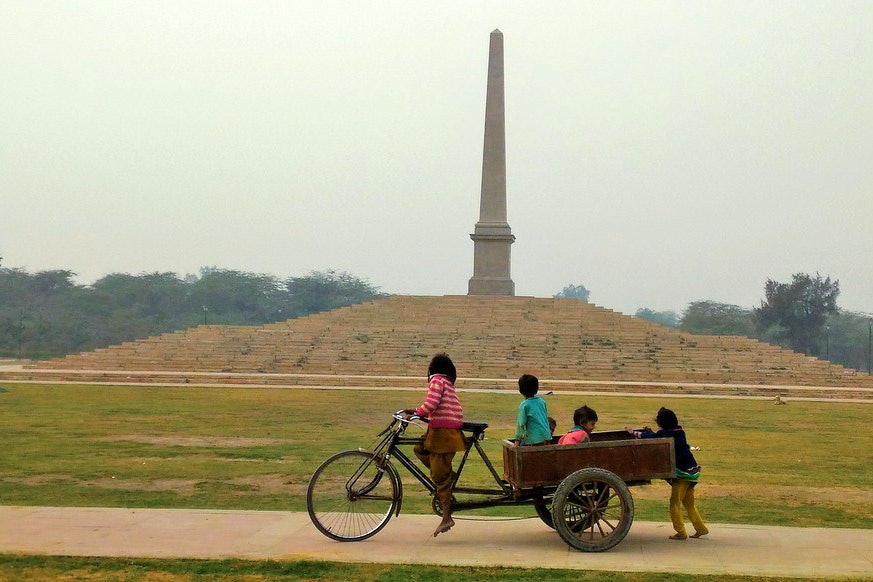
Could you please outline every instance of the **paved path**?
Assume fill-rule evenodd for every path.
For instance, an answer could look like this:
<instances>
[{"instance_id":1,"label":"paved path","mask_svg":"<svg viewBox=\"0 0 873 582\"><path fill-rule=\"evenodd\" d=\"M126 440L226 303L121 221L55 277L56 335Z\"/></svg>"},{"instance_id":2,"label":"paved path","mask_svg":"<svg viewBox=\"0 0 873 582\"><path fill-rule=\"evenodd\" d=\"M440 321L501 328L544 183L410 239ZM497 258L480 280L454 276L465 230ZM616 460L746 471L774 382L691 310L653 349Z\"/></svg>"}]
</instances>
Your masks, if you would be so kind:
<instances>
[{"instance_id":1,"label":"paved path","mask_svg":"<svg viewBox=\"0 0 873 582\"><path fill-rule=\"evenodd\" d=\"M310 559L336 561L493 566L545 567L594 570L666 572L765 576L873 578L873 530L770 527L712 524L709 537L681 542L669 541L670 528L665 523L635 522L626 540L608 552L591 554L570 550L553 531L537 520L459 520L454 530L435 539L429 536L438 519L434 516L401 515L370 540L353 543L333 542L316 531L305 513L253 511L38 507L0 506L0 553L94 556L272 559L279 560Z\"/></svg>"},{"instance_id":2,"label":"paved path","mask_svg":"<svg viewBox=\"0 0 873 582\"><path fill-rule=\"evenodd\" d=\"M70 385L106 385L110 386L139 385L173 387L190 387L193 380L197 387L230 388L282 388L320 390L387 391L409 391L420 392L419 378L407 376L377 376L382 380L394 380L398 386L365 385L376 377L357 374L333 374L228 372L145 370L108 370L29 368L15 360L0 360L0 381L8 383ZM659 395L675 398L773 400L777 394L785 401L810 401L873 404L873 388L861 386L811 386L764 384L598 380L548 380L556 393L564 395L649 397ZM462 384L469 382L503 385L503 388L460 387L458 392L477 392L513 395L515 390L506 378L462 378ZM287 382L291 378L308 378L310 383ZM348 380L360 380L364 385L349 385ZM342 380L338 386L330 383ZM570 385L577 388L564 389Z\"/></svg>"}]
</instances>

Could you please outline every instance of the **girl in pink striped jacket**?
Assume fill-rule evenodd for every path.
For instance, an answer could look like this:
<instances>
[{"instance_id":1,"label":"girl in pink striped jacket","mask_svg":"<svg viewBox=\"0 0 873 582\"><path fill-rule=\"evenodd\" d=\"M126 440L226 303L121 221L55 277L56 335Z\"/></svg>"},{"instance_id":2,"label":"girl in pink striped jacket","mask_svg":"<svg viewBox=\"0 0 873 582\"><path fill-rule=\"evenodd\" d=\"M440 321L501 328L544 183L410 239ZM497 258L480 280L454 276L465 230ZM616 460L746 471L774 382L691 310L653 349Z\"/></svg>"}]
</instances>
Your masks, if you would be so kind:
<instances>
[{"instance_id":1,"label":"girl in pink striped jacket","mask_svg":"<svg viewBox=\"0 0 873 582\"><path fill-rule=\"evenodd\" d=\"M463 411L454 386L457 376L454 364L446 354L438 354L431 360L428 370L428 386L425 401L418 408L404 410L409 414L415 414L429 419L428 427L420 443L414 447L415 454L430 471L431 477L437 489L436 493L442 509L442 520L434 532L434 537L451 529L455 523L451 516L451 505L454 476L452 469L452 462L455 452L465 450L465 441L461 428L463 424Z\"/></svg>"}]
</instances>

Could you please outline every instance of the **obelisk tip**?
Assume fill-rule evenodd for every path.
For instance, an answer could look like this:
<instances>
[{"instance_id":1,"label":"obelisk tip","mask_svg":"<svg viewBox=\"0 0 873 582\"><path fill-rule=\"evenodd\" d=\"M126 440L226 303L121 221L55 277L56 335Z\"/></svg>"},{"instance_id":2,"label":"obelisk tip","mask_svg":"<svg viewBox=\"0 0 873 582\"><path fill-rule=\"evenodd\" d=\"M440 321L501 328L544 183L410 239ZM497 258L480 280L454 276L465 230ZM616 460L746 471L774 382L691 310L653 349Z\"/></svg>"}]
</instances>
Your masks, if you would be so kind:
<instances>
[{"instance_id":1,"label":"obelisk tip","mask_svg":"<svg viewBox=\"0 0 873 582\"><path fill-rule=\"evenodd\" d=\"M499 29L495 29L491 34L494 35L502 35L502 33Z\"/></svg>"}]
</instances>

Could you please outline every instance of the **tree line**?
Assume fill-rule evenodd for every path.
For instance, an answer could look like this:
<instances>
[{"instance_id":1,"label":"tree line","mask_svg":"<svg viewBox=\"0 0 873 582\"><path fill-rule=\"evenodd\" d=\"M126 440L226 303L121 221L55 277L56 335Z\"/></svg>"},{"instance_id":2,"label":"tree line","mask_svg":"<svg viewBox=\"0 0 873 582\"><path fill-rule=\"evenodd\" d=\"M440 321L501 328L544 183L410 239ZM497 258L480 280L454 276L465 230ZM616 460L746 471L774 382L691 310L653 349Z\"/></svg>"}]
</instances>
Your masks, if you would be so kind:
<instances>
[{"instance_id":1,"label":"tree line","mask_svg":"<svg viewBox=\"0 0 873 582\"><path fill-rule=\"evenodd\" d=\"M816 274L795 273L790 282L779 282L768 278L764 286L764 297L758 307L748 308L708 300L691 302L681 315L671 311L657 311L646 308L637 309L636 316L694 334L747 336L859 370L870 371L873 346L873 319L870 314L848 311L838 307L839 281Z\"/></svg>"},{"instance_id":2,"label":"tree line","mask_svg":"<svg viewBox=\"0 0 873 582\"><path fill-rule=\"evenodd\" d=\"M376 299L387 295L371 284L347 272L315 271L306 275L280 279L274 276L212 267L201 268L199 275L178 276L174 273L110 274L89 285L76 284L71 270L54 270L31 273L24 269L0 267L0 357L37 359L61 356L205 324L262 325ZM760 307L748 308L707 300L691 302L682 313L641 308L635 316L695 334L748 336L860 370L869 369L873 321L869 314L851 312L838 308L839 281L797 272L787 284L767 279ZM590 291L583 285L568 285L554 296L588 300Z\"/></svg>"},{"instance_id":3,"label":"tree line","mask_svg":"<svg viewBox=\"0 0 873 582\"><path fill-rule=\"evenodd\" d=\"M73 271L53 270L34 273L15 268L0 268L0 357L41 359L60 356L183 329L204 323L248 325L266 324L383 297L378 288L359 278L345 272L317 271L301 276L279 279L273 276L211 267L201 269L200 274L182 277L170 272L133 275L118 273L109 274L90 285L75 284Z\"/></svg>"}]
</instances>

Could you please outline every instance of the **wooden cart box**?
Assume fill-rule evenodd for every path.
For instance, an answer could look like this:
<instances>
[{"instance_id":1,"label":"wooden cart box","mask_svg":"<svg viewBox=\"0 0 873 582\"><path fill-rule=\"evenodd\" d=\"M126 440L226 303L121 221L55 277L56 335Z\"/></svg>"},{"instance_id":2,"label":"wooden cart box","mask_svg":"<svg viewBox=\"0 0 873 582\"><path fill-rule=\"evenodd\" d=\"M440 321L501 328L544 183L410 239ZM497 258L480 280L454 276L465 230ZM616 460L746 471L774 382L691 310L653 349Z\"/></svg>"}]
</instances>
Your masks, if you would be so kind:
<instances>
[{"instance_id":1,"label":"wooden cart box","mask_svg":"<svg viewBox=\"0 0 873 582\"><path fill-rule=\"evenodd\" d=\"M595 467L609 470L628 483L675 477L675 464L674 441L669 438L635 439L623 431L597 432L592 442L575 445L513 446L511 441L503 440L504 478L518 488L527 488L556 485L570 474L582 468Z\"/></svg>"}]
</instances>

